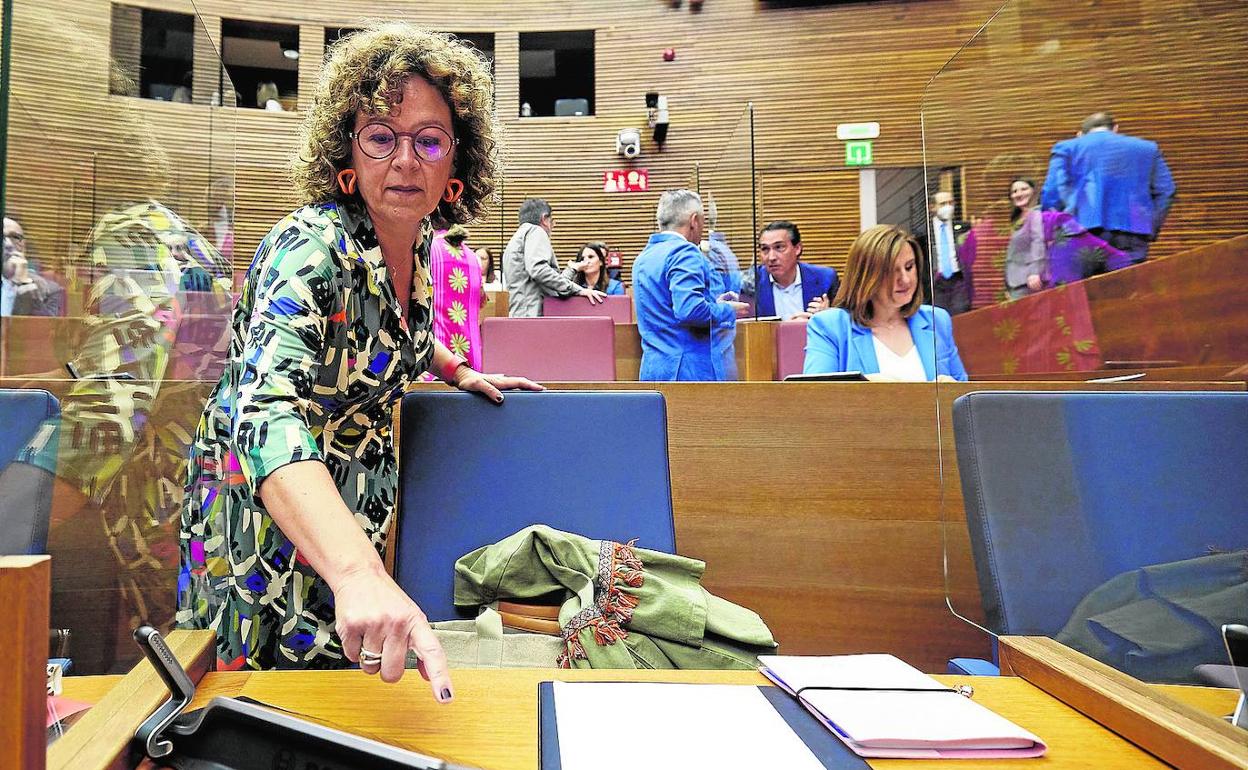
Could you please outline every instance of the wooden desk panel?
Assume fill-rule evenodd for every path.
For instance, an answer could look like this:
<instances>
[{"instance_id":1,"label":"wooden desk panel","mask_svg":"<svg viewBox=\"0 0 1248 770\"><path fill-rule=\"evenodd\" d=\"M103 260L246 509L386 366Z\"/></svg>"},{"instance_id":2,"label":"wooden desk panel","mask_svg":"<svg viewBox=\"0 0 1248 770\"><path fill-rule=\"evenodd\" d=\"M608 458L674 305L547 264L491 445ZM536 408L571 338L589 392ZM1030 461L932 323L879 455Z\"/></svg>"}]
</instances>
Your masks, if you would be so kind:
<instances>
[{"instance_id":1,"label":"wooden desk panel","mask_svg":"<svg viewBox=\"0 0 1248 770\"><path fill-rule=\"evenodd\" d=\"M433 700L426 683L412 672L395 686L353 671L206 674L192 707L202 706L214 695L244 695L321 720L368 737L451 761L494 770L534 770L538 767L537 686L542 681L639 681L760 685L768 682L755 672L660 671L462 670L454 672L455 700L444 707ZM1163 763L1023 680L1011 677L941 677L937 678L949 684L973 684L977 701L1042 737L1050 747L1046 759L996 760L974 766L1034 768L1039 761L1046 766L1108 770L1165 767ZM948 760L875 760L869 765L890 770L915 770L948 767Z\"/></svg>"},{"instance_id":2,"label":"wooden desk panel","mask_svg":"<svg viewBox=\"0 0 1248 770\"><path fill-rule=\"evenodd\" d=\"M1244 279L1248 274L1248 234L1089 279L1086 284L1092 319L1105 360L1141 360L1174 359L1186 365L1243 361L1248 350L1248 306L1244 301Z\"/></svg>"},{"instance_id":3,"label":"wooden desk panel","mask_svg":"<svg viewBox=\"0 0 1248 770\"><path fill-rule=\"evenodd\" d=\"M489 317L507 317L509 310L509 293L506 291L491 291L486 293L486 300L479 313L479 317L483 319Z\"/></svg>"},{"instance_id":4,"label":"wooden desk panel","mask_svg":"<svg viewBox=\"0 0 1248 770\"><path fill-rule=\"evenodd\" d=\"M738 370L738 380L754 382L775 380L776 353L775 336L779 321L758 321L743 319L737 323L734 349Z\"/></svg>"},{"instance_id":5,"label":"wooden desk panel","mask_svg":"<svg viewBox=\"0 0 1248 770\"><path fill-rule=\"evenodd\" d=\"M980 631L952 616L944 602L943 543L948 541L951 597L956 609L981 623L983 616L963 510L952 428L952 400L966 393L984 390L1171 390L1175 384L1128 383L1109 386L1080 383L613 383L547 384L560 389L651 389L665 393L677 544L681 553L707 561L704 585L711 591L760 612L787 654L806 654L872 650L892 653L928 672L943 671L949 657L989 656L989 641ZM1244 383L1182 383L1183 390L1244 390ZM938 446L944 450L945 478L940 483Z\"/></svg>"},{"instance_id":6,"label":"wooden desk panel","mask_svg":"<svg viewBox=\"0 0 1248 770\"><path fill-rule=\"evenodd\" d=\"M615 343L616 381L638 381L642 349L637 323L615 324Z\"/></svg>"},{"instance_id":7,"label":"wooden desk panel","mask_svg":"<svg viewBox=\"0 0 1248 770\"><path fill-rule=\"evenodd\" d=\"M0 755L0 767L18 767L33 770L43 770L44 742L36 728L44 724L44 706L46 685L47 631L49 627L50 559L45 555L0 555L0 604L6 608L6 617L0 627L0 649L4 650L6 664L0 674Z\"/></svg>"},{"instance_id":8,"label":"wooden desk panel","mask_svg":"<svg viewBox=\"0 0 1248 770\"><path fill-rule=\"evenodd\" d=\"M735 353L739 381L773 381L775 372L775 328L778 322L742 320L737 327L735 341ZM638 379L642 348L637 323L617 324L615 341L616 371L616 381L634 382Z\"/></svg>"}]
</instances>

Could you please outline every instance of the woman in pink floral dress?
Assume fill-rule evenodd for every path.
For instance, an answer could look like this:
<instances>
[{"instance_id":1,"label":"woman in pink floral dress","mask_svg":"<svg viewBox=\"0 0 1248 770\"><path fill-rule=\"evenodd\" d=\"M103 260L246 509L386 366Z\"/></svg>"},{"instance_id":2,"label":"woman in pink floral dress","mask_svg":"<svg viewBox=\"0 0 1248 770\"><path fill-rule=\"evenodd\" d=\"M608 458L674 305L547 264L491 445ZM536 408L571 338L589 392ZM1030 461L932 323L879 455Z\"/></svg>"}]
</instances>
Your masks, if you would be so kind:
<instances>
[{"instance_id":1,"label":"woman in pink floral dress","mask_svg":"<svg viewBox=\"0 0 1248 770\"><path fill-rule=\"evenodd\" d=\"M454 225L448 230L438 230L433 237L430 249L430 268L434 291L434 315L433 324L435 337L454 353L466 359L470 367L479 370L482 364L479 313L482 302L482 281L480 265L475 253L464 244L468 234L462 226Z\"/></svg>"}]
</instances>

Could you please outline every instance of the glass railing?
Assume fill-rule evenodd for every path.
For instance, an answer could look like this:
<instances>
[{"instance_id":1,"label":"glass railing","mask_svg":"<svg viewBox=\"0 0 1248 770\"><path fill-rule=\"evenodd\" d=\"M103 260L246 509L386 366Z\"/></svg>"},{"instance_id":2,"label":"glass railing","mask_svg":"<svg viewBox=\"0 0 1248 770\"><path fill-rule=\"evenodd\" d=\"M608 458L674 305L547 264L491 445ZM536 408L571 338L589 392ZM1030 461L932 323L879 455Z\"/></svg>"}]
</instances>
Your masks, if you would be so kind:
<instances>
[{"instance_id":1,"label":"glass railing","mask_svg":"<svg viewBox=\"0 0 1248 770\"><path fill-rule=\"evenodd\" d=\"M1235 117L1248 110L1243 42L1248 34L1248 10L1240 3L1116 3L1088 6L1016 0L1007 3L934 75L921 100L928 185L948 195L949 216L934 219L930 250L935 283L953 260L969 289L971 309L953 317L955 341L972 380L1137 380L1143 383L1227 379L1248 361L1241 293L1248 266L1242 199L1229 183L1248 154L1248 135ZM1236 442L1218 425L1144 421L1143 416L1067 404L1029 422L990 447L966 433L942 440L948 600L955 613L995 633L1047 634L1147 681L1196 681L1195 664L1226 662L1217 626L1248 616L1236 599L1248 530L1224 524L1242 518L1243 476L1220 461ZM962 476L975 471L964 452L974 443L993 461L995 490L964 516ZM1143 447L1163 443L1162 460Z\"/></svg>"},{"instance_id":2,"label":"glass railing","mask_svg":"<svg viewBox=\"0 0 1248 770\"><path fill-rule=\"evenodd\" d=\"M167 631L173 624L179 562L178 533L189 448L208 393L223 370L234 294L233 260L247 264L234 235L235 113L231 80L217 52L218 31L197 14L152 14L115 4L110 25L71 9L52 15L39 3L15 1L8 77L10 90L4 181L6 299L0 342L0 386L45 389L57 398L60 413L4 440L14 442L14 458L0 474L0 498L6 508L36 510L47 519L46 550L52 557L52 626L69 631L67 645L49 651L71 658L75 674L128 671L139 653L129 634L141 622ZM152 58L141 29L146 14L148 23L165 23L177 61Z\"/></svg>"}]
</instances>

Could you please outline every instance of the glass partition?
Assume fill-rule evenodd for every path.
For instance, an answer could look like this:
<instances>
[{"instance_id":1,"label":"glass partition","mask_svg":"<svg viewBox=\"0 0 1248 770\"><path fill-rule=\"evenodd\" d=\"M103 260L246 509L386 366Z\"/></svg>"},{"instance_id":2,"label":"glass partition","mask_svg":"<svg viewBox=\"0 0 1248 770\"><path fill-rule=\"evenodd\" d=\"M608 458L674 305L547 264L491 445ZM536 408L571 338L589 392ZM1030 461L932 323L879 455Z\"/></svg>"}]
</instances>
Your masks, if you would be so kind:
<instances>
[{"instance_id":1,"label":"glass partition","mask_svg":"<svg viewBox=\"0 0 1248 770\"><path fill-rule=\"evenodd\" d=\"M1234 186L1248 162L1248 77L1243 66L1248 10L1241 2L1100 3L1094 6L1010 0L933 77L922 97L923 140L929 187L951 197L950 241L971 286L971 309L953 317L954 337L972 381L1006 381L1136 381L1140 384L1088 385L1087 389L1191 388L1184 381L1242 379L1248 344L1243 286L1248 270L1244 199ZM1248 604L1231 598L1242 582L1243 549L1248 543L1242 512L1243 474L1223 426L1150 421L1142 414L1120 414L1102 405L1084 412L1067 405L1046 413L997 414L993 424L1017 419L1014 436L960 435L954 452L952 402L962 391L942 384L940 396L948 600L954 612L994 633L1048 634L1146 681L1195 681L1195 664L1226 662L1217 626L1248 618ZM995 487L976 508L968 533L961 479L973 444L989 459ZM1076 385L1012 386L1067 391ZM939 275L937 244L932 241L933 278Z\"/></svg>"},{"instance_id":2,"label":"glass partition","mask_svg":"<svg viewBox=\"0 0 1248 770\"><path fill-rule=\"evenodd\" d=\"M173 626L179 568L178 533L188 450L207 396L222 371L233 299L235 126L233 87L216 51L217 30L197 14L155 13L117 3L101 25L98 10L72 6L52 15L40 2L13 2L9 113L4 181L6 295L0 338L0 386L47 390L57 399L60 413L32 425L28 435L12 436L17 455L0 473L0 518L9 524L21 513L47 518L47 550L52 556L52 626L68 630L67 645L53 645L50 654L71 658L74 674L124 672L140 657L130 631L143 622L167 631Z\"/></svg>"},{"instance_id":3,"label":"glass partition","mask_svg":"<svg viewBox=\"0 0 1248 770\"><path fill-rule=\"evenodd\" d=\"M715 297L749 304L748 315L736 321L718 324L711 335L712 355L722 364L725 380L742 379L742 367L738 361L738 350L745 355L744 339L737 345L738 327L744 328L758 315L755 301L755 282L756 182L754 163L754 110L751 102L745 106L732 128L718 158L698 168L698 187L706 214L705 254L709 260L713 282L712 293Z\"/></svg>"}]
</instances>

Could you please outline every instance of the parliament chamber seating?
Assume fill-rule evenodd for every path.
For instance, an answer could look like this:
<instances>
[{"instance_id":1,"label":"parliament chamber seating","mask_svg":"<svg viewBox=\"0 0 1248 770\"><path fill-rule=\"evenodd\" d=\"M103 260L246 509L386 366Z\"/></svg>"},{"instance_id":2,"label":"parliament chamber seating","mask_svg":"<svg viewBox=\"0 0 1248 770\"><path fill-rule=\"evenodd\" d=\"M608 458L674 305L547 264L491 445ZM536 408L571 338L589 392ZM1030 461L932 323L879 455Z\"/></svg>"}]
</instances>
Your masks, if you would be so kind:
<instances>
[{"instance_id":1,"label":"parliament chamber seating","mask_svg":"<svg viewBox=\"0 0 1248 770\"><path fill-rule=\"evenodd\" d=\"M1062 629L1083 597L1110 578L1133 569L1248 547L1248 473L1248 394L1177 392L978 392L959 397L952 407L957 458L973 556L987 627L996 634L1053 635ZM969 673L984 673L983 665L970 660L950 663Z\"/></svg>"},{"instance_id":2,"label":"parliament chamber seating","mask_svg":"<svg viewBox=\"0 0 1248 770\"><path fill-rule=\"evenodd\" d=\"M608 316L617 324L629 324L634 322L632 297L623 295L610 295L603 298L602 302L594 304L588 298L577 296L564 298L556 297L546 297L543 301L543 317L594 316Z\"/></svg>"},{"instance_id":3,"label":"parliament chamber seating","mask_svg":"<svg viewBox=\"0 0 1248 770\"><path fill-rule=\"evenodd\" d=\"M423 389L404 395L400 419L401 501L393 543L394 577L432 620L458 617L452 600L454 563L462 555L502 539L527 526L539 523L592 538L627 542L636 537L640 547L667 552L676 552L667 438L667 414L663 395L651 391L510 392L499 406L476 394ZM607 471L605 463L627 457Z\"/></svg>"},{"instance_id":4,"label":"parliament chamber seating","mask_svg":"<svg viewBox=\"0 0 1248 770\"><path fill-rule=\"evenodd\" d=\"M530 318L485 318L482 322L483 371L523 376L540 381L614 381L616 376L615 347L615 325L609 317Z\"/></svg>"}]
</instances>

